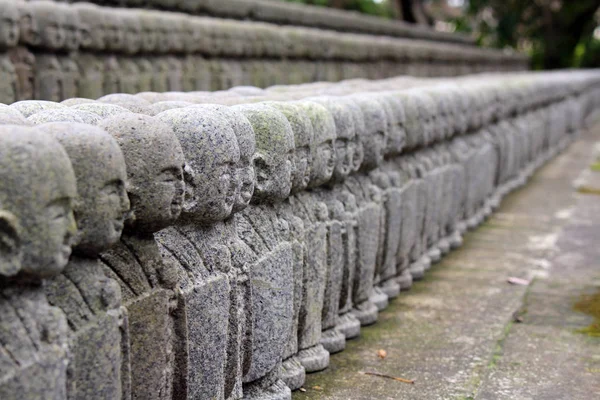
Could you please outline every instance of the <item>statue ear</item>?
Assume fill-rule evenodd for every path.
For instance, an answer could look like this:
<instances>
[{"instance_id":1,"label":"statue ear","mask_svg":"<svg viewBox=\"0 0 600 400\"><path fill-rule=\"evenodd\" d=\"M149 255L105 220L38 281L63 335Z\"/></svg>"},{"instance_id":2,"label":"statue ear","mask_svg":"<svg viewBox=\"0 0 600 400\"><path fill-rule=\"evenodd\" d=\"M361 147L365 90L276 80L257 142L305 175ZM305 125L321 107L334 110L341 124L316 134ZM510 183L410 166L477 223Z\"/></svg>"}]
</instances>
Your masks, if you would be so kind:
<instances>
[{"instance_id":1,"label":"statue ear","mask_svg":"<svg viewBox=\"0 0 600 400\"><path fill-rule=\"evenodd\" d=\"M18 273L21 267L21 238L20 227L16 217L8 211L0 210L0 278L12 277Z\"/></svg>"}]
</instances>

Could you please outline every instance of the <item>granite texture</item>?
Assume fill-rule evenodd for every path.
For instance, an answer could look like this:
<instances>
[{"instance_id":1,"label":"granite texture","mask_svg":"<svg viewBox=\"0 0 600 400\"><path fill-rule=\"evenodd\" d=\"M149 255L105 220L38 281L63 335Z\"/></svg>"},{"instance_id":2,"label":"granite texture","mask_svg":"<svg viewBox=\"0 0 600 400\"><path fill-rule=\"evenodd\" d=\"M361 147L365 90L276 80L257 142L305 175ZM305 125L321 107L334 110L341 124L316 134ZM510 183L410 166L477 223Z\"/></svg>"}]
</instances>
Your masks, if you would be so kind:
<instances>
[{"instance_id":1,"label":"granite texture","mask_svg":"<svg viewBox=\"0 0 600 400\"><path fill-rule=\"evenodd\" d=\"M476 75L444 80L403 77L381 80L362 79L261 88L244 86L224 91L112 93L97 100L78 96L62 102L25 99L0 107L0 295L1 316L0 391L2 398L289 400L292 391L304 387L307 374L328 368L331 354L356 346L347 341L369 330L381 311L426 274L431 265L462 244L465 232L482 224L508 193L526 183L535 170L577 138L600 101L600 79L596 71L559 71L547 73ZM97 20L99 35L85 46L130 54L146 46L162 53L194 46L185 40L190 28L176 16L152 39L128 12ZM33 14L43 11L48 23L61 22L59 36L37 43L35 33L49 29L44 24L19 31L36 48L50 49L56 39L73 48L76 38L70 37L79 19L67 11L52 21L56 5L44 1L28 10ZM51 61L44 77L57 84L44 86L52 96L72 86L53 73L70 57L60 46L55 53L36 53L37 62ZM179 67L167 57L163 76L153 76L162 86ZM103 11L100 7L78 4L80 22ZM220 53L236 40L234 26L225 26L232 36L218 39ZM143 11L152 33L163 13ZM268 49L270 36L265 32L262 54L272 56L282 48ZM260 79L271 85L277 70L268 68ZM114 64L114 86L126 81ZM131 23L133 38L122 30ZM258 74L260 63L247 71ZM104 66L110 57L97 58Z\"/></svg>"}]
</instances>

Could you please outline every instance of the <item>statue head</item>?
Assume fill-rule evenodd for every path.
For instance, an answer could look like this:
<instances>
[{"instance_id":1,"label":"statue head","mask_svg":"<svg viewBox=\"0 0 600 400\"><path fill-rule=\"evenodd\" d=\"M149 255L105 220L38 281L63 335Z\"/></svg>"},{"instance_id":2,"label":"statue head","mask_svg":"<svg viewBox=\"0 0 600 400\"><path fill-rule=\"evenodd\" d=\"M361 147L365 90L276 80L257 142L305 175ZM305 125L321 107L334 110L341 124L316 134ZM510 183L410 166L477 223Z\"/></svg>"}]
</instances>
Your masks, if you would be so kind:
<instances>
[{"instance_id":1,"label":"statue head","mask_svg":"<svg viewBox=\"0 0 600 400\"><path fill-rule=\"evenodd\" d=\"M132 113L127 109L118 105L102 103L98 102L92 103L84 103L71 106L71 108L78 110L86 111L98 115L102 119L112 116L125 113Z\"/></svg>"},{"instance_id":2,"label":"statue head","mask_svg":"<svg viewBox=\"0 0 600 400\"><path fill-rule=\"evenodd\" d=\"M60 273L68 262L76 230L72 209L76 193L75 176L67 155L59 143L35 128L9 125L1 125L0 131L0 219L0 279L14 278L34 281L54 276Z\"/></svg>"},{"instance_id":3,"label":"statue head","mask_svg":"<svg viewBox=\"0 0 600 400\"><path fill-rule=\"evenodd\" d=\"M343 181L353 170L353 159L355 151L354 146L356 131L354 124L354 118L352 114L354 110L350 107L351 101L341 97L318 97L314 98L309 98L308 100L317 102L325 107L332 115L335 123L336 133L336 137L334 150L335 154L335 166L332 177L332 181L337 182Z\"/></svg>"},{"instance_id":4,"label":"statue head","mask_svg":"<svg viewBox=\"0 0 600 400\"><path fill-rule=\"evenodd\" d=\"M288 121L282 113L276 109L265 104L244 104L231 107L244 115L250 123L255 134L256 146L256 152L254 158L254 167L256 178L253 200L260 202L278 202L284 200L289 195L291 188L291 178L293 170L293 161L294 139L292 129Z\"/></svg>"},{"instance_id":5,"label":"statue head","mask_svg":"<svg viewBox=\"0 0 600 400\"><path fill-rule=\"evenodd\" d=\"M130 204L126 191L126 169L123 155L116 141L102 129L90 125L64 122L55 122L37 126L42 130L59 141L68 154L75 173L77 184L77 198L74 209L75 217L78 228L78 244L73 248L74 253L84 257L94 258L117 242L121 236L125 220L129 213Z\"/></svg>"},{"instance_id":6,"label":"statue head","mask_svg":"<svg viewBox=\"0 0 600 400\"><path fill-rule=\"evenodd\" d=\"M83 48L95 50L104 50L106 41L105 24L106 26L106 15L102 7L90 3L80 2L72 4L71 6L78 14L80 21L80 27L81 45Z\"/></svg>"},{"instance_id":7,"label":"statue head","mask_svg":"<svg viewBox=\"0 0 600 400\"><path fill-rule=\"evenodd\" d=\"M17 110L5 104L0 104L0 125L30 125L26 118Z\"/></svg>"},{"instance_id":8,"label":"statue head","mask_svg":"<svg viewBox=\"0 0 600 400\"><path fill-rule=\"evenodd\" d=\"M135 113L145 114L148 110L148 107L152 104L148 101L140 97L131 94L121 93L113 93L101 97L97 99L98 102L103 103L117 105L127 109L128 110Z\"/></svg>"},{"instance_id":9,"label":"statue head","mask_svg":"<svg viewBox=\"0 0 600 400\"><path fill-rule=\"evenodd\" d=\"M52 50L62 49L65 44L66 38L65 24L66 20L63 10L66 6L47 0L29 2L29 6L36 26L39 37L39 43L36 43L37 46L46 48Z\"/></svg>"},{"instance_id":10,"label":"statue head","mask_svg":"<svg viewBox=\"0 0 600 400\"><path fill-rule=\"evenodd\" d=\"M234 131L226 119L214 111L208 110L201 112L193 108L183 108L164 111L154 117L170 126L179 140L185 157L184 177L186 186L182 218L199 223L210 223L225 219L231 214L234 203L237 183L235 177L235 167L240 158L240 152Z\"/></svg>"},{"instance_id":11,"label":"statue head","mask_svg":"<svg viewBox=\"0 0 600 400\"><path fill-rule=\"evenodd\" d=\"M157 48L158 40L158 28L160 21L158 15L155 11L147 10L139 11L139 17L141 25L142 32L141 39L141 50L146 53L150 53L154 52Z\"/></svg>"},{"instance_id":12,"label":"statue head","mask_svg":"<svg viewBox=\"0 0 600 400\"><path fill-rule=\"evenodd\" d=\"M305 112L310 119L314 134L311 151L312 157L312 162L310 168L310 178L309 187L317 187L329 181L333 174L336 163L335 147L336 130L335 123L332 115L323 105L310 101L298 101L294 102L301 110Z\"/></svg>"},{"instance_id":13,"label":"statue head","mask_svg":"<svg viewBox=\"0 0 600 400\"><path fill-rule=\"evenodd\" d=\"M64 16L64 21L65 37L64 48L68 51L74 51L78 49L81 42L82 26L79 15L75 8L69 5L63 6L61 11Z\"/></svg>"},{"instance_id":14,"label":"statue head","mask_svg":"<svg viewBox=\"0 0 600 400\"><path fill-rule=\"evenodd\" d=\"M164 123L152 117L131 113L110 117L100 122L98 126L106 131L116 139L123 153L126 165L128 181L127 189L133 213L135 218L126 221L126 231L148 234L156 232L171 225L180 215L183 204L184 185L183 176L184 156L178 140L170 127Z\"/></svg>"},{"instance_id":15,"label":"statue head","mask_svg":"<svg viewBox=\"0 0 600 400\"><path fill-rule=\"evenodd\" d=\"M363 161L361 165L361 170L367 171L375 168L382 163L386 145L386 135L387 123L386 114L379 103L372 96L368 95L353 95L348 97L360 107L364 122L365 130L360 138L362 144L364 155Z\"/></svg>"},{"instance_id":16,"label":"statue head","mask_svg":"<svg viewBox=\"0 0 600 400\"><path fill-rule=\"evenodd\" d=\"M382 92L377 95L381 102L387 104L386 111L386 117L388 120L388 134L387 136L385 154L389 156L395 156L400 155L406 144L406 131L405 124L406 118L403 104L397 96L392 92Z\"/></svg>"},{"instance_id":17,"label":"statue head","mask_svg":"<svg viewBox=\"0 0 600 400\"><path fill-rule=\"evenodd\" d=\"M100 121L100 117L92 113L80 110L77 110L69 108L62 108L58 109L48 109L32 115L26 120L33 125L39 125L52 122L70 122L91 124L95 124Z\"/></svg>"},{"instance_id":18,"label":"statue head","mask_svg":"<svg viewBox=\"0 0 600 400\"><path fill-rule=\"evenodd\" d=\"M107 50L112 51L121 51L125 49L125 20L124 15L120 9L104 8L105 20L105 45Z\"/></svg>"},{"instance_id":19,"label":"statue head","mask_svg":"<svg viewBox=\"0 0 600 400\"><path fill-rule=\"evenodd\" d=\"M26 119L32 115L45 110L54 109L63 109L67 107L62 104L56 102L40 100L24 100L11 104L9 107L16 110L22 114Z\"/></svg>"},{"instance_id":20,"label":"statue head","mask_svg":"<svg viewBox=\"0 0 600 400\"><path fill-rule=\"evenodd\" d=\"M23 43L30 46L38 46L41 41L41 37L38 28L37 22L33 15L31 4L31 2L15 2L11 0L7 0L18 7L20 19L19 20L19 28L20 32L19 36L19 40Z\"/></svg>"},{"instance_id":21,"label":"statue head","mask_svg":"<svg viewBox=\"0 0 600 400\"><path fill-rule=\"evenodd\" d=\"M240 112L227 106L209 104L203 105L195 105L191 107L200 110L210 110L219 114L228 121L236 136L240 154L240 159L235 165L236 195L232 212L238 212L246 208L250 202L254 193L255 185L254 157L256 149L255 136L252 126L246 117Z\"/></svg>"},{"instance_id":22,"label":"statue head","mask_svg":"<svg viewBox=\"0 0 600 400\"><path fill-rule=\"evenodd\" d=\"M0 0L0 48L8 48L16 46L19 41L20 29L20 15L18 3L13 0Z\"/></svg>"},{"instance_id":23,"label":"statue head","mask_svg":"<svg viewBox=\"0 0 600 400\"><path fill-rule=\"evenodd\" d=\"M310 181L311 175L312 154L311 150L313 143L314 133L311 121L307 114L298 105L288 102L267 102L269 106L273 107L282 112L290 124L294 135L294 142L295 146L293 154L294 158L293 162L294 170L292 176L292 183L291 192L296 193L307 188Z\"/></svg>"},{"instance_id":24,"label":"statue head","mask_svg":"<svg viewBox=\"0 0 600 400\"><path fill-rule=\"evenodd\" d=\"M135 54L139 52L142 47L142 23L139 14L139 10L130 10L125 9L121 10L121 18L125 32L124 33L124 50L129 54Z\"/></svg>"}]
</instances>

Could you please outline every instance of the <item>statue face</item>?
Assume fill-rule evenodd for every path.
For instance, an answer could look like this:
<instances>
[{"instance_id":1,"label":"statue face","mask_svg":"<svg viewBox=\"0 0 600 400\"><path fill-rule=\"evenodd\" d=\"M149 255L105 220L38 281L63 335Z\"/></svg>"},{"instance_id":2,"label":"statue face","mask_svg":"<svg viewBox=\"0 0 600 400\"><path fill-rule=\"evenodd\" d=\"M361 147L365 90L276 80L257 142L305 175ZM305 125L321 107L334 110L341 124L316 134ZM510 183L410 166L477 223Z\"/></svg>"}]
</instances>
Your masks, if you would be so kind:
<instances>
[{"instance_id":1,"label":"statue face","mask_svg":"<svg viewBox=\"0 0 600 400\"><path fill-rule=\"evenodd\" d=\"M116 10L108 9L105 13L106 17L105 22L105 44L108 50L118 51L123 49L125 44L125 34L124 21L119 14L120 11Z\"/></svg>"},{"instance_id":2,"label":"statue face","mask_svg":"<svg viewBox=\"0 0 600 400\"><path fill-rule=\"evenodd\" d=\"M125 47L128 53L133 54L137 53L141 49L142 45L142 27L141 23L139 19L135 13L127 13L123 19L125 27Z\"/></svg>"},{"instance_id":3,"label":"statue face","mask_svg":"<svg viewBox=\"0 0 600 400\"><path fill-rule=\"evenodd\" d=\"M235 201L238 182L235 178L237 165L240 159L240 153L235 134L228 121L216 112L208 109L201 113L193 108L167 110L154 117L170 126L178 137L184 152L186 163L183 173L186 184L186 190L183 211L187 218L191 218L201 223L213 222L225 219L230 215Z\"/></svg>"},{"instance_id":4,"label":"statue face","mask_svg":"<svg viewBox=\"0 0 600 400\"><path fill-rule=\"evenodd\" d=\"M244 114L252 126L255 134L256 146L256 154L254 158L254 167L256 178L254 198L270 202L283 200L289 195L291 188L291 177L293 172L294 150L294 135L290 124L283 113L265 104L248 104L230 107Z\"/></svg>"},{"instance_id":5,"label":"statue face","mask_svg":"<svg viewBox=\"0 0 600 400\"><path fill-rule=\"evenodd\" d=\"M65 24L65 17L62 11L63 6L49 1L32 2L31 4L32 14L37 24L38 31L40 36L40 46L50 49L61 49L65 44L66 37Z\"/></svg>"},{"instance_id":6,"label":"statue face","mask_svg":"<svg viewBox=\"0 0 600 400\"><path fill-rule=\"evenodd\" d=\"M350 145L354 143L346 138L338 138L335 142L335 154L336 162L333 176L339 179L343 179L349 175L352 170L353 165L354 147Z\"/></svg>"},{"instance_id":7,"label":"statue face","mask_svg":"<svg viewBox=\"0 0 600 400\"><path fill-rule=\"evenodd\" d=\"M294 151L294 160L295 172L292 178L292 187L297 190L301 190L305 189L308 185L310 181L310 174L311 170L312 158L310 149L309 145L304 145L306 146L296 147Z\"/></svg>"},{"instance_id":8,"label":"statue face","mask_svg":"<svg viewBox=\"0 0 600 400\"><path fill-rule=\"evenodd\" d=\"M0 47L12 47L16 46L19 40L20 27L19 24L19 11L14 2L2 0L4 1L0 1Z\"/></svg>"},{"instance_id":9,"label":"statue face","mask_svg":"<svg viewBox=\"0 0 600 400\"><path fill-rule=\"evenodd\" d=\"M64 150L55 140L36 129L6 125L0 128L0 179L3 183L0 193L0 201L3 209L13 215L16 226L9 223L2 223L0 229L0 236L10 241L2 241L9 246L16 243L20 245L21 268L12 268L10 272L1 267L0 274L4 276L14 276L17 272L21 278L36 280L58 275L66 265L70 256L72 243L76 230L72 209L72 204L76 194L75 177L69 160ZM1 215L0 220L6 222Z\"/></svg>"},{"instance_id":10,"label":"statue face","mask_svg":"<svg viewBox=\"0 0 600 400\"><path fill-rule=\"evenodd\" d=\"M63 12L65 19L64 25L65 37L64 46L66 50L73 51L77 50L81 41L81 25L78 13L71 7L63 7L62 13Z\"/></svg>"},{"instance_id":11,"label":"statue face","mask_svg":"<svg viewBox=\"0 0 600 400\"><path fill-rule=\"evenodd\" d=\"M101 129L89 125L73 123L51 123L38 126L40 130L44 130L59 140L69 155L76 176L78 196L75 211L75 215L78 227L79 244L73 249L78 255L89 257L95 257L118 241L124 227L125 220L129 212L130 205L126 190L126 167L123 155L116 141L111 136Z\"/></svg>"},{"instance_id":12,"label":"statue face","mask_svg":"<svg viewBox=\"0 0 600 400\"><path fill-rule=\"evenodd\" d=\"M128 193L135 219L127 221L128 229L149 233L153 233L170 225L178 218L182 210L184 189L183 173L184 157L179 142L171 129L163 123L147 116L130 114L125 114L103 120L99 125L116 139L124 154L128 177Z\"/></svg>"},{"instance_id":13,"label":"statue face","mask_svg":"<svg viewBox=\"0 0 600 400\"><path fill-rule=\"evenodd\" d=\"M141 22L142 26L141 47L144 52L153 52L156 48L158 39L157 32L155 28L156 24L155 23L156 20L154 14L150 11L143 11L140 15Z\"/></svg>"},{"instance_id":14,"label":"statue face","mask_svg":"<svg viewBox=\"0 0 600 400\"><path fill-rule=\"evenodd\" d=\"M39 45L41 41L41 37L39 33L37 21L34 17L31 5L33 3L21 2L18 5L20 13L20 19L19 23L20 27L20 39L25 43L29 45L35 46Z\"/></svg>"}]
</instances>

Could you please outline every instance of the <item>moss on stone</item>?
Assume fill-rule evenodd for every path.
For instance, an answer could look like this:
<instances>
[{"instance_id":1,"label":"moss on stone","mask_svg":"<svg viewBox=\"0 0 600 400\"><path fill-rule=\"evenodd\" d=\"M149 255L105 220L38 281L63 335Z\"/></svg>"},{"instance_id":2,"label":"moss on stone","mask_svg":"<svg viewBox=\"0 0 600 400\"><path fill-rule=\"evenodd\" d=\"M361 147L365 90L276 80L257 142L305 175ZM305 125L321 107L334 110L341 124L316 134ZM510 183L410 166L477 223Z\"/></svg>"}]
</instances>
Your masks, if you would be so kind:
<instances>
[{"instance_id":1,"label":"moss on stone","mask_svg":"<svg viewBox=\"0 0 600 400\"><path fill-rule=\"evenodd\" d=\"M593 337L600 337L600 289L597 293L589 295L589 294L582 295L577 303L575 303L574 308L575 310L589 315L594 318L594 322L588 326L584 328L578 329L577 332Z\"/></svg>"}]
</instances>

